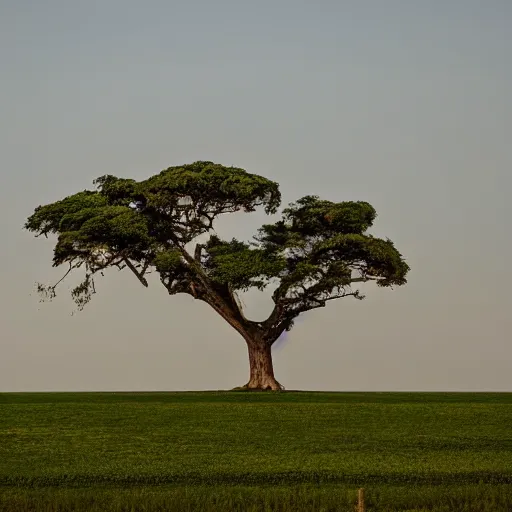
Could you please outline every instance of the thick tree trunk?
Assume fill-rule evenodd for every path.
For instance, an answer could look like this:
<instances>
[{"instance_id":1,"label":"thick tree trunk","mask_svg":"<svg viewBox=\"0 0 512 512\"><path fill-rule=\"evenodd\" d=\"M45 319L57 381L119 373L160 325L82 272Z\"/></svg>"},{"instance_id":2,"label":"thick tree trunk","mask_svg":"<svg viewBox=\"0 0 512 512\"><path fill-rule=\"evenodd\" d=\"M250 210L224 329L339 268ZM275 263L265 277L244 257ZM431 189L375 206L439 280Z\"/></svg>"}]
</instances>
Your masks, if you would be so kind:
<instances>
[{"instance_id":1,"label":"thick tree trunk","mask_svg":"<svg viewBox=\"0 0 512 512\"><path fill-rule=\"evenodd\" d=\"M223 318L238 332L242 335L246 342L248 347L250 370L250 378L248 383L241 387L234 389L239 390L282 390L285 388L277 382L274 376L271 348L271 344L266 342L262 332L258 332L248 326L249 323L237 308L239 308L231 295L233 303L231 308L221 301L216 301L212 299L203 299Z\"/></svg>"},{"instance_id":2,"label":"thick tree trunk","mask_svg":"<svg viewBox=\"0 0 512 512\"><path fill-rule=\"evenodd\" d=\"M284 389L275 378L274 374L271 350L271 346L265 343L259 342L247 341L250 367L250 377L249 382L241 389L254 390L280 390Z\"/></svg>"}]
</instances>

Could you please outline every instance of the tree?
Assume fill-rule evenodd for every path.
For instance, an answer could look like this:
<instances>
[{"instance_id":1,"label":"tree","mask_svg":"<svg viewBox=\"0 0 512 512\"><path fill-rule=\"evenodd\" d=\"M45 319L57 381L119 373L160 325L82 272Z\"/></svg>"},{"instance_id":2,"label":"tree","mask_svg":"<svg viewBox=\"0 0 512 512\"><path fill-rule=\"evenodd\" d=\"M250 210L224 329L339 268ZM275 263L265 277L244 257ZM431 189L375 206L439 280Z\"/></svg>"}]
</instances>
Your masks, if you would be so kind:
<instances>
[{"instance_id":1,"label":"tree","mask_svg":"<svg viewBox=\"0 0 512 512\"><path fill-rule=\"evenodd\" d=\"M277 212L281 199L278 184L263 177L249 173L242 169L200 161L192 164L169 168L141 182L107 175L95 180L96 190L85 190L48 205L37 207L23 227L39 236L57 235L52 266L68 265L68 270L59 282L52 286L37 285L43 298L53 299L58 284L71 272L80 268L85 269L85 278L71 293L80 311L95 293L95 277L106 268L130 269L144 287L148 286L146 275L152 271L157 274L170 295L185 293L208 304L244 338L248 348L251 375L245 389L283 389L274 376L271 347L284 331L290 331L298 314L325 306L328 301L345 297L364 298L354 285L371 280L384 287L405 285L409 267L391 241L377 238L367 233L377 216L374 208L366 202L332 202L313 196L303 197L283 210L281 220L261 227L250 242L221 240L213 231L213 223L221 214L240 211L251 212L261 205L269 215ZM266 320L258 322L246 318L236 293L253 288L263 289L272 285L273 310ZM210 235L206 243L198 243L198 236Z\"/></svg>"}]
</instances>

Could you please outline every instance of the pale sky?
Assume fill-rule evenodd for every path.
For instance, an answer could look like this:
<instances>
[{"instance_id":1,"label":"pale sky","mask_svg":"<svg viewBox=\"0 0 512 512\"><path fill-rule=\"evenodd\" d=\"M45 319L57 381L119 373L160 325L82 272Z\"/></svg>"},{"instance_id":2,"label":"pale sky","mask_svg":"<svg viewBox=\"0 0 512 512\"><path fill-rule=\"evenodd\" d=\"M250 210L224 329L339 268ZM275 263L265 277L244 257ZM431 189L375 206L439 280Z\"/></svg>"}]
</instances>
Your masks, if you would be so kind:
<instances>
[{"instance_id":1,"label":"pale sky","mask_svg":"<svg viewBox=\"0 0 512 512\"><path fill-rule=\"evenodd\" d=\"M2 207L0 286L0 391L171 390L231 389L249 380L246 344L213 310L185 295L169 296L156 278L146 290L129 272L110 272L98 282L98 293L84 311L74 315L67 282L53 303L39 304L33 283L57 280L63 269L51 269L53 240L36 239L21 227L34 208L92 186L92 179L107 173L141 180L170 166L202 160L237 166L280 182L284 204L310 193L335 201L364 199L374 205L379 215L372 233L393 239L411 267L408 286L392 290L366 286L367 300L341 299L302 317L274 353L276 378L288 389L331 390L512 390L511 250L512 120L512 1L508 0L194 0L0 0L0 203ZM219 234L249 239L266 219L263 213L234 215L220 224ZM242 298L252 319L262 318L271 307L270 296L256 291Z\"/></svg>"}]
</instances>

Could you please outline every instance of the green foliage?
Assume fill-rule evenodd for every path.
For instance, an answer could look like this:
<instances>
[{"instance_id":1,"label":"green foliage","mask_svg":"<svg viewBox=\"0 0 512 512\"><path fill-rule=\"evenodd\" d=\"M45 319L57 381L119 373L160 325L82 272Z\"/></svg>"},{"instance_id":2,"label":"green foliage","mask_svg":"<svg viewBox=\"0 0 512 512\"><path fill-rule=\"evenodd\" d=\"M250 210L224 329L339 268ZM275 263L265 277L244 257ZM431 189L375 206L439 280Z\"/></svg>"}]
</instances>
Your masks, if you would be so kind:
<instances>
[{"instance_id":1,"label":"green foliage","mask_svg":"<svg viewBox=\"0 0 512 512\"><path fill-rule=\"evenodd\" d=\"M104 197L108 204L113 205L129 206L132 202L137 200L143 202L145 197L138 191L140 187L134 179L121 179L111 175L105 175L94 180L93 182L98 188L101 193L101 196Z\"/></svg>"},{"instance_id":2,"label":"green foliage","mask_svg":"<svg viewBox=\"0 0 512 512\"><path fill-rule=\"evenodd\" d=\"M349 296L360 299L364 298L357 289L353 289L352 284L376 279L378 286L405 285L409 267L391 241L376 238L366 232L376 218L376 213L372 206L365 202L344 202L338 203L322 200L315 196L307 196L290 205L283 212L283 219L273 224L262 225L255 239L255 245L262 250L279 255L285 259L286 267L279 275L280 283L273 295L274 301L289 310L281 324L288 328L293 317L304 311L325 305L327 300Z\"/></svg>"},{"instance_id":3,"label":"green foliage","mask_svg":"<svg viewBox=\"0 0 512 512\"><path fill-rule=\"evenodd\" d=\"M320 236L325 237L334 236L338 234L361 234L371 227L376 217L376 211L368 202L347 202L335 203L325 200L321 200L316 196L304 196L283 211L284 221L291 224L294 232L298 233L303 237L311 236L315 237Z\"/></svg>"},{"instance_id":4,"label":"green foliage","mask_svg":"<svg viewBox=\"0 0 512 512\"><path fill-rule=\"evenodd\" d=\"M72 295L81 310L94 293L94 274L100 270L113 266L121 268L128 266L144 284L144 273L153 267L170 293L187 292L191 289L184 281L193 282L198 276L191 271L190 264L184 257L185 245L200 235L212 231L214 219L224 213L242 211L249 212L262 205L267 213L274 213L280 202L280 193L276 183L238 168L230 168L209 162L196 162L190 165L169 168L159 174L141 182L107 175L94 180L99 190L81 192L54 203L37 207L25 224L26 229L38 235L58 234L53 257L54 267L67 262L72 270L84 266L86 273L84 281L72 291ZM51 299L55 294L55 286L38 286L39 291Z\"/></svg>"},{"instance_id":5,"label":"green foliage","mask_svg":"<svg viewBox=\"0 0 512 512\"><path fill-rule=\"evenodd\" d=\"M284 259L275 253L253 248L248 244L233 239L229 242L224 242L216 236L212 236L206 245L206 256L203 262L208 275L215 282L229 285L236 290L246 290L252 287L262 289L269 283L272 278L278 277L285 267L286 263Z\"/></svg>"},{"instance_id":6,"label":"green foliage","mask_svg":"<svg viewBox=\"0 0 512 512\"><path fill-rule=\"evenodd\" d=\"M162 496L188 489L188 499L181 495L183 505L201 497L213 507L215 494L226 501L243 492L245 504L252 503L250 495L260 491L268 502L282 494L280 502L288 502L289 510L319 510L337 498L344 504L355 498L357 487L365 487L368 503L375 510L411 510L415 507L431 510L508 511L512 503L512 456L510 430L512 419L512 393L329 393L285 391L277 394L214 392L159 393L0 393L0 506L22 498L86 502L86 498L98 492L128 494L136 490L145 491L139 505L148 504ZM303 488L304 509L291 496ZM319 498L317 504L305 501L308 491ZM176 510L188 510L177 502Z\"/></svg>"},{"instance_id":7,"label":"green foliage","mask_svg":"<svg viewBox=\"0 0 512 512\"><path fill-rule=\"evenodd\" d=\"M89 274L86 274L84 280L74 288L72 289L71 294L72 297L79 309L82 309L90 300L92 296L95 292L94 282Z\"/></svg>"},{"instance_id":8,"label":"green foliage","mask_svg":"<svg viewBox=\"0 0 512 512\"><path fill-rule=\"evenodd\" d=\"M239 211L251 212L260 205L269 213L275 213L281 201L277 183L239 168L224 166L210 162L196 162L188 165L169 168L141 182L106 175L95 180L97 191L84 191L48 205L38 207L25 224L26 229L39 235L57 234L53 263L55 267L67 262L71 270L84 266L86 273L85 280L71 293L81 309L94 294L94 274L107 267L129 268L146 287L145 273L154 270L170 294L189 293L208 302L225 315L234 315L233 292L255 287L261 290L271 284L277 286L272 296L276 308L266 324L265 338L271 344L284 329L292 328L294 318L302 312L324 306L328 300L349 296L363 298L354 284L375 279L379 286L405 285L409 267L391 241L376 238L366 232L377 218L374 208L365 201L333 203L314 196L303 197L283 210L281 220L261 227L251 243L237 240L226 241L212 235L205 245L197 244L193 255L185 248L199 236L212 233L214 220L221 214ZM51 299L56 287L41 287Z\"/></svg>"},{"instance_id":9,"label":"green foliage","mask_svg":"<svg viewBox=\"0 0 512 512\"><path fill-rule=\"evenodd\" d=\"M60 224L64 216L80 212L80 211L105 206L108 204L106 198L93 191L83 191L51 204L44 206L40 206L36 208L33 215L29 217L24 227L28 230L39 235L55 234L61 232Z\"/></svg>"},{"instance_id":10,"label":"green foliage","mask_svg":"<svg viewBox=\"0 0 512 512\"><path fill-rule=\"evenodd\" d=\"M266 213L275 213L280 203L280 195L278 184L260 176L249 174L243 169L233 167L229 168L210 162L197 162L190 165L169 168L154 176L142 182L138 190L142 193L148 207L169 209L174 208L187 208L187 204L179 201L183 198L197 206L199 212L205 215L212 214L218 214L241 210L248 212L254 211L256 206L264 206Z\"/></svg>"},{"instance_id":11,"label":"green foliage","mask_svg":"<svg viewBox=\"0 0 512 512\"><path fill-rule=\"evenodd\" d=\"M378 277L383 279L377 280L377 284L381 286L402 285L406 283L406 277L409 267L395 248L392 241L375 238L369 235L353 234L341 234L324 241L319 242L310 253L310 259L319 265L342 261L348 268L357 269L365 276Z\"/></svg>"},{"instance_id":12,"label":"green foliage","mask_svg":"<svg viewBox=\"0 0 512 512\"><path fill-rule=\"evenodd\" d=\"M154 263L156 268L158 272L163 273L170 273L175 272L185 267L182 257L180 253L177 249L168 249L170 250L162 251L157 253L154 259Z\"/></svg>"},{"instance_id":13,"label":"green foliage","mask_svg":"<svg viewBox=\"0 0 512 512\"><path fill-rule=\"evenodd\" d=\"M71 261L82 256L87 257L97 248L106 248L110 253L128 256L136 260L143 259L145 252L154 244L149 232L148 219L127 206L104 206L95 208L87 208L74 213L69 213L63 216L60 222L59 230L60 234L54 252L54 265L57 266L67 261Z\"/></svg>"},{"instance_id":14,"label":"green foliage","mask_svg":"<svg viewBox=\"0 0 512 512\"><path fill-rule=\"evenodd\" d=\"M170 294L189 291L190 284L194 282L190 269L179 250L174 248L160 250L156 252L153 263L157 272L159 273L161 281L166 287Z\"/></svg>"}]
</instances>

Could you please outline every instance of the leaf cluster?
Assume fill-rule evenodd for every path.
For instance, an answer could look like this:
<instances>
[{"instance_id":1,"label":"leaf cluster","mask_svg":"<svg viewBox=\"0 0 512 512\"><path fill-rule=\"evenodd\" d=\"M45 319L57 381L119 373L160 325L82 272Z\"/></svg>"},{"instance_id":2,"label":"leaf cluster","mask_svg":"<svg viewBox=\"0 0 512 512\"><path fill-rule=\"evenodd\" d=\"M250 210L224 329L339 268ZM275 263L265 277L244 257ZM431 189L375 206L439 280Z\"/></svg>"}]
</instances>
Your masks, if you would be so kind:
<instances>
[{"instance_id":1,"label":"leaf cluster","mask_svg":"<svg viewBox=\"0 0 512 512\"><path fill-rule=\"evenodd\" d=\"M250 212L261 205L267 213L275 213L281 201L277 183L239 168L227 167L210 162L196 162L189 165L169 168L146 180L138 181L107 175L94 180L98 190L80 192L56 202L36 208L24 227L37 235L57 235L53 261L54 267L67 262L70 271L84 265L87 277L72 293L80 308L87 303L94 291L94 273L108 267L129 268L146 287L145 274L153 270L170 293L190 293L199 298L222 292L226 300L232 300L232 291L276 285L272 296L276 307L267 327L290 328L295 316L304 311L325 305L326 301L345 296L362 297L352 284L374 279L379 286L405 285L409 267L392 242L374 237L367 232L377 217L375 210L368 202L332 202L310 195L300 199L283 210L281 219L274 223L263 225L250 243L237 240L225 241L213 234L205 245L198 244L192 256L185 247L200 235L212 232L214 220L221 214L238 211ZM52 297L55 289L47 290Z\"/></svg>"},{"instance_id":2,"label":"leaf cluster","mask_svg":"<svg viewBox=\"0 0 512 512\"><path fill-rule=\"evenodd\" d=\"M202 261L206 273L213 281L231 286L235 290L246 290L255 287L261 290L266 287L273 278L279 277L286 267L286 261L278 252L256 248L247 243L233 239L229 242L223 241L214 234L205 246L205 256Z\"/></svg>"},{"instance_id":3,"label":"leaf cluster","mask_svg":"<svg viewBox=\"0 0 512 512\"><path fill-rule=\"evenodd\" d=\"M229 243L216 241L210 250L207 266L212 276L234 283L241 288L246 288L252 284L259 287L272 282L278 283L273 295L273 300L281 309L283 316L292 316L306 310L324 306L327 300L349 295L358 298L363 298L359 291L353 289L352 284L374 279L379 286L397 286L405 284L409 267L392 242L374 237L367 232L377 216L374 209L368 202L347 202L335 203L312 196L306 196L284 209L282 219L272 224L263 225L251 245L235 241Z\"/></svg>"},{"instance_id":4,"label":"leaf cluster","mask_svg":"<svg viewBox=\"0 0 512 512\"><path fill-rule=\"evenodd\" d=\"M189 165L168 168L156 175L140 182L106 175L94 180L97 190L80 192L53 203L37 207L23 227L37 235L57 235L53 261L54 267L68 262L70 270L86 264L86 280L74 290L74 298L80 306L87 302L94 290L93 273L110 266L129 267L146 286L144 275L151 267L156 270L170 293L187 290L186 282L194 278L184 249L185 245L199 236L212 230L214 221L220 214L239 211L249 212L262 205L267 213L275 213L280 203L280 196L278 184L258 175L248 173L243 169L224 166L210 162L196 162Z\"/></svg>"}]
</instances>

